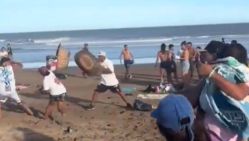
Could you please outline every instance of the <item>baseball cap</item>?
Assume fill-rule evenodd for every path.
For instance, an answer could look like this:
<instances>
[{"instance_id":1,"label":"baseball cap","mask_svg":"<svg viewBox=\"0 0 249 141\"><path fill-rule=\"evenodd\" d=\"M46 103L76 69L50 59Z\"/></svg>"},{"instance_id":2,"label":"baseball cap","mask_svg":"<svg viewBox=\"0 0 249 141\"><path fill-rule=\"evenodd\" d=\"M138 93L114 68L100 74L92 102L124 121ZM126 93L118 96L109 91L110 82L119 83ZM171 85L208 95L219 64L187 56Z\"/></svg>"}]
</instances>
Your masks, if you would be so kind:
<instances>
[{"instance_id":1,"label":"baseball cap","mask_svg":"<svg viewBox=\"0 0 249 141\"><path fill-rule=\"evenodd\" d=\"M151 113L151 116L157 120L157 123L164 127L164 128L169 129L170 133L178 133L186 129L187 129L189 135L188 136L190 141L193 141L194 138L193 133L191 128L193 124L195 116L194 113L193 109L190 103L185 96L177 95L172 94L165 97L165 98L160 101L158 108Z\"/></svg>"},{"instance_id":2,"label":"baseball cap","mask_svg":"<svg viewBox=\"0 0 249 141\"><path fill-rule=\"evenodd\" d=\"M98 54L98 56L102 56L106 57L106 53L104 51L100 51Z\"/></svg>"}]
</instances>

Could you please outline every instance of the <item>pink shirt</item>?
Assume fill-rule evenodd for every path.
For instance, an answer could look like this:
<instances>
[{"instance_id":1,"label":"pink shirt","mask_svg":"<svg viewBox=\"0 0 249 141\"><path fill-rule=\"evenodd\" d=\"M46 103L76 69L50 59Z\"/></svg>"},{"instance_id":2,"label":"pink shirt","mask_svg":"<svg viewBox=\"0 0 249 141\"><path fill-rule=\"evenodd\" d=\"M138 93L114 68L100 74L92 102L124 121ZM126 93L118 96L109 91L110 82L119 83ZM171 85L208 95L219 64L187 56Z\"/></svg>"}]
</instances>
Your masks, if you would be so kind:
<instances>
[{"instance_id":1,"label":"pink shirt","mask_svg":"<svg viewBox=\"0 0 249 141\"><path fill-rule=\"evenodd\" d=\"M215 119L216 118L208 114L205 115L204 124L206 128L208 133L211 140L212 141L237 141L238 139L238 135L227 128L226 129L223 125L222 126L220 122Z\"/></svg>"}]
</instances>

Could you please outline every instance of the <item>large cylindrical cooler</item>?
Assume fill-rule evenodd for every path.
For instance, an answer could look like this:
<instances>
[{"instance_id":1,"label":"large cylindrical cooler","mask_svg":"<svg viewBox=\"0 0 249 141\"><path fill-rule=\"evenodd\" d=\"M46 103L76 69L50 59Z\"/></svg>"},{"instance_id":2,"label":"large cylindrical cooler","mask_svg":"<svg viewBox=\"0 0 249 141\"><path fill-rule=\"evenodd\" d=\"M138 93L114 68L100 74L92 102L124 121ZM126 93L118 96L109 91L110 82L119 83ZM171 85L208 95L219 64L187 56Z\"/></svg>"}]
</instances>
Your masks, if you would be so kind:
<instances>
[{"instance_id":1,"label":"large cylindrical cooler","mask_svg":"<svg viewBox=\"0 0 249 141\"><path fill-rule=\"evenodd\" d=\"M75 61L78 66L83 72L88 74L89 75L96 75L100 74L100 73L102 69L102 68L99 64L98 62L97 64L97 58L92 54L88 51L86 50L82 50L77 53L76 53L74 57Z\"/></svg>"}]
</instances>

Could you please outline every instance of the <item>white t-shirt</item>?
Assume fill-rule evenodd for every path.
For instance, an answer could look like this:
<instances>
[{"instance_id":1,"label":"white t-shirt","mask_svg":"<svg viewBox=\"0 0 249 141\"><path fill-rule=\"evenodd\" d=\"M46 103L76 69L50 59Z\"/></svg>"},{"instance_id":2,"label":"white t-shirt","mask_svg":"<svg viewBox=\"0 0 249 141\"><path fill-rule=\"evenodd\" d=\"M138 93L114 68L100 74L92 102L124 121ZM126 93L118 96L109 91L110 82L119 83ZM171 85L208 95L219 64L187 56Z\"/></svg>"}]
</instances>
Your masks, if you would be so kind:
<instances>
[{"instance_id":1,"label":"white t-shirt","mask_svg":"<svg viewBox=\"0 0 249 141\"><path fill-rule=\"evenodd\" d=\"M59 95L65 93L66 93L66 89L65 87L59 79L57 78L56 77L53 72L50 71L50 74L44 77L43 84L43 89L47 91L50 91L50 94L53 95Z\"/></svg>"},{"instance_id":2,"label":"white t-shirt","mask_svg":"<svg viewBox=\"0 0 249 141\"><path fill-rule=\"evenodd\" d=\"M15 92L16 92L15 79L13 70L11 65L4 67L0 67L0 94L9 94Z\"/></svg>"},{"instance_id":3,"label":"white t-shirt","mask_svg":"<svg viewBox=\"0 0 249 141\"><path fill-rule=\"evenodd\" d=\"M114 68L113 64L110 60L106 58L104 62L101 63L101 66L105 67L103 68L108 68L110 69L112 73L108 74L101 74L101 81L100 83L107 86L113 86L118 85L119 82L118 81L114 72Z\"/></svg>"}]
</instances>

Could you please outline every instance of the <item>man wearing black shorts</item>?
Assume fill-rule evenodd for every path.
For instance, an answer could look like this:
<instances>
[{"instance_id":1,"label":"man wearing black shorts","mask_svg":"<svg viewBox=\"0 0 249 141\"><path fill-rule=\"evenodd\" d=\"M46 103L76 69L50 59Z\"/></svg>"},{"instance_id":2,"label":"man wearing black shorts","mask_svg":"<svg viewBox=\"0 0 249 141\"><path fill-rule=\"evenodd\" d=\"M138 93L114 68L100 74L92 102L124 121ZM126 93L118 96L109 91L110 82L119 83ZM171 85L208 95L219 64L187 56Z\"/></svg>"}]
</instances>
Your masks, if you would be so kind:
<instances>
[{"instance_id":1,"label":"man wearing black shorts","mask_svg":"<svg viewBox=\"0 0 249 141\"><path fill-rule=\"evenodd\" d=\"M120 88L119 83L114 72L114 68L113 64L110 60L106 58L106 53L102 51L100 51L98 55L98 60L100 64L103 68L101 76L101 81L97 86L92 96L92 100L88 108L86 109L91 110L95 109L93 104L95 100L97 94L107 92L105 91L109 90L114 93L120 96L121 98L126 104L128 108L132 108L131 104L127 102L127 101L122 93Z\"/></svg>"}]
</instances>

